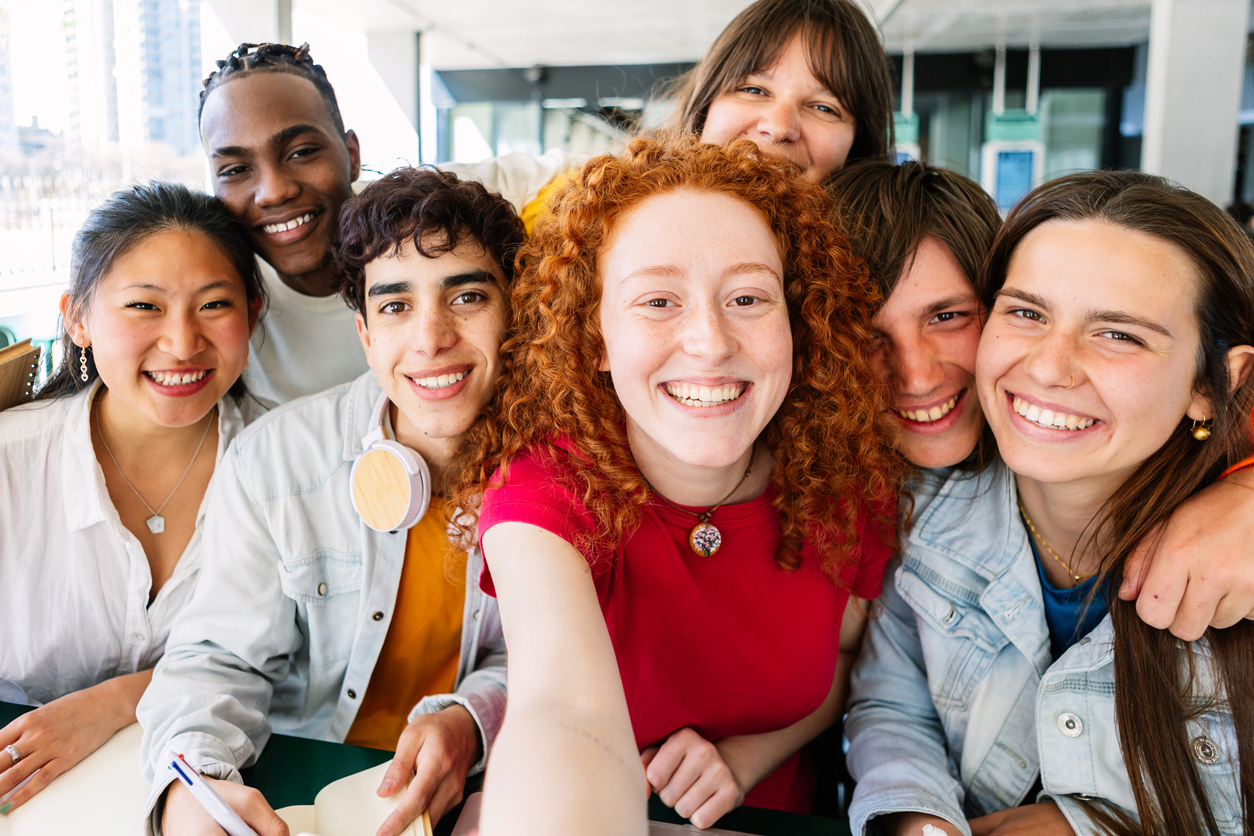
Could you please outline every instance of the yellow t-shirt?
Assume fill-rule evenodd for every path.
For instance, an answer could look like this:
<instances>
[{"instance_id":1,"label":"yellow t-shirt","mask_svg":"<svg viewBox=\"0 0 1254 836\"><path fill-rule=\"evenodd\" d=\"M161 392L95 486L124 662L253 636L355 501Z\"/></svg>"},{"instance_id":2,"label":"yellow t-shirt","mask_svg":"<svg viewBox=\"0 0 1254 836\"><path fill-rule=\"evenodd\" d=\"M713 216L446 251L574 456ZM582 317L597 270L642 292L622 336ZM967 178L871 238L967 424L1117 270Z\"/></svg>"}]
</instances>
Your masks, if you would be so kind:
<instances>
[{"instance_id":1,"label":"yellow t-shirt","mask_svg":"<svg viewBox=\"0 0 1254 836\"><path fill-rule=\"evenodd\" d=\"M568 171L556 176L540 190L536 197L523 208L520 217L524 224L525 232L528 237L534 234L535 227L541 217L550 213L552 199L559 190L573 180L578 173L574 171Z\"/></svg>"},{"instance_id":2,"label":"yellow t-shirt","mask_svg":"<svg viewBox=\"0 0 1254 836\"><path fill-rule=\"evenodd\" d=\"M465 589L462 579L450 579L447 567L452 549L446 532L445 501L434 497L425 515L408 533L404 561L392 619L361 706L345 740L354 745L394 751L412 708L424 697L453 691L460 655ZM454 564L464 565L464 555L460 554Z\"/></svg>"}]
</instances>

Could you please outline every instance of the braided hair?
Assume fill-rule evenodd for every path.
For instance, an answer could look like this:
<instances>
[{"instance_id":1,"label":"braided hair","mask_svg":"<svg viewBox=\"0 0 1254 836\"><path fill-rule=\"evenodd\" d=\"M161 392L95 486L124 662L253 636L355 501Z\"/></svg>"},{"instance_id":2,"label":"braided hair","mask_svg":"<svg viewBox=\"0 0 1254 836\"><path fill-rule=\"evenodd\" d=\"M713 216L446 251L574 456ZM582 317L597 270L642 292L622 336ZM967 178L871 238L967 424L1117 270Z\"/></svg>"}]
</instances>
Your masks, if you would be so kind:
<instances>
[{"instance_id":1,"label":"braided hair","mask_svg":"<svg viewBox=\"0 0 1254 836\"><path fill-rule=\"evenodd\" d=\"M198 123L202 114L206 99L211 91L227 81L255 72L285 72L308 79L315 87L326 104L336 129L342 137L345 130L335 93L322 66L313 62L308 42L296 47L284 44L268 43L257 44L241 43L226 59L216 61L218 70L212 73L204 80L199 102Z\"/></svg>"}]
</instances>

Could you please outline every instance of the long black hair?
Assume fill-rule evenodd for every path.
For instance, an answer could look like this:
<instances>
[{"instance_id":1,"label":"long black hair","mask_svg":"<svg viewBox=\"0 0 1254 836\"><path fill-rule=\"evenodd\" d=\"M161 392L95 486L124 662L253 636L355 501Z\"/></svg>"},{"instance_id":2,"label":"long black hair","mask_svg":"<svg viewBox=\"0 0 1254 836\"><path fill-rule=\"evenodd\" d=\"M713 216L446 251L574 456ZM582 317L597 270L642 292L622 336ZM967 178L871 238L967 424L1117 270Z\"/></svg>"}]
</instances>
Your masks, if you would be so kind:
<instances>
[{"instance_id":1,"label":"long black hair","mask_svg":"<svg viewBox=\"0 0 1254 836\"><path fill-rule=\"evenodd\" d=\"M70 301L67 313L70 319L77 319L90 303L96 288L120 257L151 235L164 231L185 230L201 233L214 242L230 260L242 280L249 305L260 299L264 309L265 293L248 233L219 200L177 184L153 182L117 192L91 212L73 242L71 264ZM63 322L61 335L62 363L36 395L36 400L66 396L90 387L98 375L91 351L76 348ZM237 398L247 393L241 377L232 386L229 393ZM87 379L83 381L79 364L82 356L86 356Z\"/></svg>"}]
</instances>

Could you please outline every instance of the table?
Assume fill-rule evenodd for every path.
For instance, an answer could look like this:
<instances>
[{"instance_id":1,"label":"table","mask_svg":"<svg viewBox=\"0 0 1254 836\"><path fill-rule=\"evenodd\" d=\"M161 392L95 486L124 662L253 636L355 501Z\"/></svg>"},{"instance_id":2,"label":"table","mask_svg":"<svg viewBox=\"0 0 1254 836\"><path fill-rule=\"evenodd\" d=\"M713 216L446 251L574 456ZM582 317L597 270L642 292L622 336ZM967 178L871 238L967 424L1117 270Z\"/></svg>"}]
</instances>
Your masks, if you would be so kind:
<instances>
[{"instance_id":1,"label":"table","mask_svg":"<svg viewBox=\"0 0 1254 836\"><path fill-rule=\"evenodd\" d=\"M255 766L241 770L245 783L260 790L272 807L312 804L318 791L331 782L390 760L392 752L273 734ZM849 836L848 821L747 807L741 807L722 818L717 824L719 828L764 836ZM686 822L654 796L649 801L649 818L656 821L682 824ZM0 703L0 728L31 708L24 706ZM435 829L436 836L447 836L456 821L458 809L445 816ZM467 783L466 795L481 789L481 777L473 777Z\"/></svg>"}]
</instances>

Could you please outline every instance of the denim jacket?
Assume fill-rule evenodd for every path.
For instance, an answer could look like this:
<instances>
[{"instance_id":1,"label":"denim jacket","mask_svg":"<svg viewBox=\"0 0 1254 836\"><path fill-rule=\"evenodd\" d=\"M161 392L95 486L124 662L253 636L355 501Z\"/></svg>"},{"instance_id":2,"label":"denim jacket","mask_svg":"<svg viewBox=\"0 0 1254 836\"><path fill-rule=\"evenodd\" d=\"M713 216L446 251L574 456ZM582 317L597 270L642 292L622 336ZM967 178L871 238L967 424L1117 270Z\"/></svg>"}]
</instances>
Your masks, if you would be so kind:
<instances>
[{"instance_id":1,"label":"denim jacket","mask_svg":"<svg viewBox=\"0 0 1254 836\"><path fill-rule=\"evenodd\" d=\"M272 730L323 740L342 742L353 723L390 625L405 555L407 532L376 532L365 525L351 505L349 477L380 389L372 371L350 383L292 402L269 413L238 436L221 463L211 491L205 527L201 578L195 594L171 632L166 651L136 712L144 730L141 758L146 777L154 783L148 810L170 780L168 761L178 753L211 777L239 780L238 769L254 762ZM496 603L478 589L482 557L475 549L467 557L461 650L454 694L424 698L411 712L410 718L460 703L479 726L484 755L473 771L482 769L503 717L506 698L505 647Z\"/></svg>"},{"instance_id":2,"label":"denim jacket","mask_svg":"<svg viewBox=\"0 0 1254 836\"><path fill-rule=\"evenodd\" d=\"M1078 836L1101 833L1086 812L1086 802L1100 799L1136 817L1136 807L1118 739L1114 699L1113 633L1109 616L1052 664L1039 576L1025 530L1018 515L1014 477L1000 462L979 476L960 473L933 479L916 493L916 522L905 541L902 560L886 579L879 614L871 619L853 675L851 704L845 728L850 742L848 765L857 784L850 812L852 834L876 834L873 817L910 811L932 814L970 835L966 820L1024 803L1040 775L1043 791L1038 798L1055 800ZM1229 715L1211 712L1190 722L1187 735L1221 833L1241 833L1237 749ZM1198 642L1199 682L1202 692L1215 688L1204 642Z\"/></svg>"}]
</instances>

